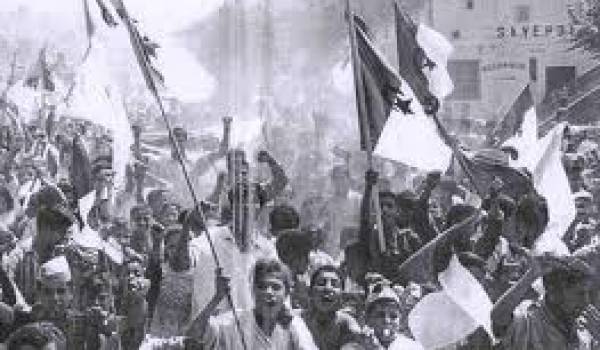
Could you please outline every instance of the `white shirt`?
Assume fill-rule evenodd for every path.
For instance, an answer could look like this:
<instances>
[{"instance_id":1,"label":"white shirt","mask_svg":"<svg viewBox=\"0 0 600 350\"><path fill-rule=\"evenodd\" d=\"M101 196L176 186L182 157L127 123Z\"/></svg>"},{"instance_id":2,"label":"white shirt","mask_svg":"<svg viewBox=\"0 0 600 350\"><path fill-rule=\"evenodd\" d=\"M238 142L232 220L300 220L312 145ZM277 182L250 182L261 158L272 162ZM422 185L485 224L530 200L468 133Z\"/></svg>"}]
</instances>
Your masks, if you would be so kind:
<instances>
[{"instance_id":1,"label":"white shirt","mask_svg":"<svg viewBox=\"0 0 600 350\"><path fill-rule=\"evenodd\" d=\"M277 258L275 247L269 240L259 235L255 237L250 251L246 253L240 252L228 227L224 226L213 226L208 229L214 244L224 275L231 278L231 288L232 296L236 309L248 309L252 307L253 303L251 292L251 284L250 273L254 263L259 257ZM209 302L215 294L215 275L216 265L207 238L203 235L197 238L198 254L196 265L194 269L194 292L192 304L192 315L197 315Z\"/></svg>"}]
</instances>

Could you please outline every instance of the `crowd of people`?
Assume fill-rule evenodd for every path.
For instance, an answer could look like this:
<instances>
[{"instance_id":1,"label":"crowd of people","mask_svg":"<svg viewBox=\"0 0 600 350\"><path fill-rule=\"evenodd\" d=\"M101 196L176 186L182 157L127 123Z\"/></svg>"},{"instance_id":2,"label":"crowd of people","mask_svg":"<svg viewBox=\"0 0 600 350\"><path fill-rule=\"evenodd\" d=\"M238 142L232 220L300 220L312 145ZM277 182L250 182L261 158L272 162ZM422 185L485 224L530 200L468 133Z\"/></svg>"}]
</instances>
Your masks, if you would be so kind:
<instances>
[{"instance_id":1,"label":"crowd of people","mask_svg":"<svg viewBox=\"0 0 600 350\"><path fill-rule=\"evenodd\" d=\"M444 288L438 277L457 260L479 284L491 301L491 333L481 326L443 349L600 349L600 298L597 294L600 272L600 242L597 231L600 191L598 142L592 128L567 127L564 135L563 160L577 207L577 217L562 239L570 254L534 253L534 242L544 233L549 219L547 201L535 191L532 173L519 169L524 180L518 192L498 176L483 194L456 173L422 173L394 163L372 169L352 163L349 153L318 182L329 182L329 193L300 188L311 183L286 169L277 158L277 149L260 151L253 155L230 145L231 118L224 118L220 145L193 159L189 154L186 129L174 128L171 157L147 159L138 141L131 146L113 144L111 132L89 122L51 115L28 124L18 123L5 108L2 129L0 201L0 347L10 350L37 349L425 349L408 317L422 299ZM507 168L510 154L500 150L485 150ZM124 172L114 166L119 151L128 154L130 161ZM271 172L257 181L254 171L259 166ZM450 316L440 312L430 322ZM138 140L142 127L132 128ZM374 207L372 199L376 192L379 208ZM310 174L310 169L292 170Z\"/></svg>"}]
</instances>

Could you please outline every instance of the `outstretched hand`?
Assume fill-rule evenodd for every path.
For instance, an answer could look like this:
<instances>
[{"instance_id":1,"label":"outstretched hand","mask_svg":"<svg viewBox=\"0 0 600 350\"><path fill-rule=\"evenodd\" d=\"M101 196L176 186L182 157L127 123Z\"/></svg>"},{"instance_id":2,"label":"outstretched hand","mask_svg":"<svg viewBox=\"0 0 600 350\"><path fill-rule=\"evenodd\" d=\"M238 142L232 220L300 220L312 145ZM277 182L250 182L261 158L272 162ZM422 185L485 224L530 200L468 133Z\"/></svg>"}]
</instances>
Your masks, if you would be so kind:
<instances>
[{"instance_id":1,"label":"outstretched hand","mask_svg":"<svg viewBox=\"0 0 600 350\"><path fill-rule=\"evenodd\" d=\"M264 150L260 150L257 156L257 158L258 162L262 163L266 163L270 161L272 158L270 154L266 151Z\"/></svg>"}]
</instances>

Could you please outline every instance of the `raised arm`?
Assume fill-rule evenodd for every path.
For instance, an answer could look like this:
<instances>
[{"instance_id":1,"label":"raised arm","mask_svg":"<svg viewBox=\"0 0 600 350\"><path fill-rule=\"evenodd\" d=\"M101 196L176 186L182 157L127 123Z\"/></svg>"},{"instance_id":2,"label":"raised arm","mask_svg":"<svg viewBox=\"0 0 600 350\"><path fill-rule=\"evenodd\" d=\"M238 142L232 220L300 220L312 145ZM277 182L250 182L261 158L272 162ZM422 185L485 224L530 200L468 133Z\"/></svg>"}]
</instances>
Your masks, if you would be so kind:
<instances>
[{"instance_id":1,"label":"raised arm","mask_svg":"<svg viewBox=\"0 0 600 350\"><path fill-rule=\"evenodd\" d=\"M271 170L272 178L271 182L266 185L263 189L263 195L261 199L261 203L266 203L270 201L276 197L283 192L288 183L288 178L280 164L265 150L259 152L257 158L258 162L267 164Z\"/></svg>"},{"instance_id":2,"label":"raised arm","mask_svg":"<svg viewBox=\"0 0 600 350\"><path fill-rule=\"evenodd\" d=\"M194 319L190 323L185 334L196 341L202 342L208 326L210 316L213 315L216 309L222 300L226 298L230 291L230 278L223 275L222 269L217 268L215 274L215 294L209 302Z\"/></svg>"},{"instance_id":3,"label":"raised arm","mask_svg":"<svg viewBox=\"0 0 600 350\"><path fill-rule=\"evenodd\" d=\"M360 220L360 238L362 243L367 247L369 247L369 251L371 251L372 243L372 236L373 226L371 218L372 216L371 209L373 189L378 180L378 173L373 170L368 170L365 174L365 187L364 194L362 198Z\"/></svg>"},{"instance_id":4,"label":"raised arm","mask_svg":"<svg viewBox=\"0 0 600 350\"><path fill-rule=\"evenodd\" d=\"M491 314L493 330L496 336L502 336L508 329L512 321L513 311L524 299L534 281L543 276L562 264L559 258L549 253L537 256L532 256L527 252L530 262L530 269L520 278L518 282L505 292L494 305Z\"/></svg>"},{"instance_id":5,"label":"raised arm","mask_svg":"<svg viewBox=\"0 0 600 350\"><path fill-rule=\"evenodd\" d=\"M196 160L193 166L193 172L195 176L201 176L205 174L213 165L216 161L226 156L229 149L230 144L230 140L232 117L223 117L223 134L220 145L218 150L209 153L203 156Z\"/></svg>"},{"instance_id":6,"label":"raised arm","mask_svg":"<svg viewBox=\"0 0 600 350\"><path fill-rule=\"evenodd\" d=\"M413 227L425 243L430 241L437 236L437 231L430 219L429 212L429 201L433 190L437 187L441 180L441 172L433 172L428 174L423 184L420 195L415 204L413 215Z\"/></svg>"}]
</instances>

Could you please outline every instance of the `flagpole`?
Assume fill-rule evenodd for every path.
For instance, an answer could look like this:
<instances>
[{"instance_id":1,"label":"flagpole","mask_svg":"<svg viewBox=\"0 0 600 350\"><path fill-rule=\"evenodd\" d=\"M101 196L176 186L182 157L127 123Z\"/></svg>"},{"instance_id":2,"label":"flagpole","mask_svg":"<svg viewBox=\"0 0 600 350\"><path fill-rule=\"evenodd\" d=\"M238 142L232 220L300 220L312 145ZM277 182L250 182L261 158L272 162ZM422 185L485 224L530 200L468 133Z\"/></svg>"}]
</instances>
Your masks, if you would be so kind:
<instances>
[{"instance_id":1,"label":"flagpole","mask_svg":"<svg viewBox=\"0 0 600 350\"><path fill-rule=\"evenodd\" d=\"M362 134L367 154L367 161L369 170L373 170L373 146L370 131L369 124L367 120L366 101L364 93L364 85L361 66L359 66L360 62L357 47L357 41L354 14L351 9L351 0L346 0L346 12L348 16L350 44L353 70L357 94L357 103L359 118L361 124ZM376 217L376 223L378 235L378 241L381 253L386 251L386 244L382 222L378 185L374 184L371 201L375 211Z\"/></svg>"},{"instance_id":2,"label":"flagpole","mask_svg":"<svg viewBox=\"0 0 600 350\"><path fill-rule=\"evenodd\" d=\"M437 114L437 108L430 113L426 114L431 116L435 123L438 131L444 141L451 149L454 156L458 161L465 174L473 186L478 195L483 198L483 193L475 181L472 173L465 162L463 155L459 150L456 142L452 139L444 126L441 122ZM401 12L401 7L398 0L393 0L393 4L395 8L396 20L396 33L397 49L399 50L401 46L400 39L398 32L399 31L398 24L398 17ZM398 56L398 67L401 72L403 63L399 53ZM438 103L439 107L439 102L436 97L434 97Z\"/></svg>"},{"instance_id":3,"label":"flagpole","mask_svg":"<svg viewBox=\"0 0 600 350\"><path fill-rule=\"evenodd\" d=\"M145 79L148 87L156 102L168 133L169 139L175 150L177 160L179 163L185 179L189 192L194 204L195 209L200 215L202 222L206 222L206 218L199 201L196 195L186 166L183 160L182 153L178 143L175 141L173 129L168 118L161 98L156 87L154 80L151 74L147 56L144 52L139 52L145 57L138 57L138 63ZM128 14L122 1L119 1L119 7L117 11L125 24L130 35L131 43L135 52L137 47L143 49L141 40ZM248 350L248 348L232 296L231 291L227 291L227 299L231 309L241 341L244 350ZM203 226L201 229L206 237L218 272L223 270L213 241L207 227Z\"/></svg>"},{"instance_id":4,"label":"flagpole","mask_svg":"<svg viewBox=\"0 0 600 350\"><path fill-rule=\"evenodd\" d=\"M467 177L473 186L478 195L482 198L484 197L484 194L475 181L474 175L468 167L465 161L463 154L459 150L457 146L455 141L451 138L447 131L439 119L437 113L432 113L431 115L441 135L445 141L451 148L455 158L458 162Z\"/></svg>"}]
</instances>

